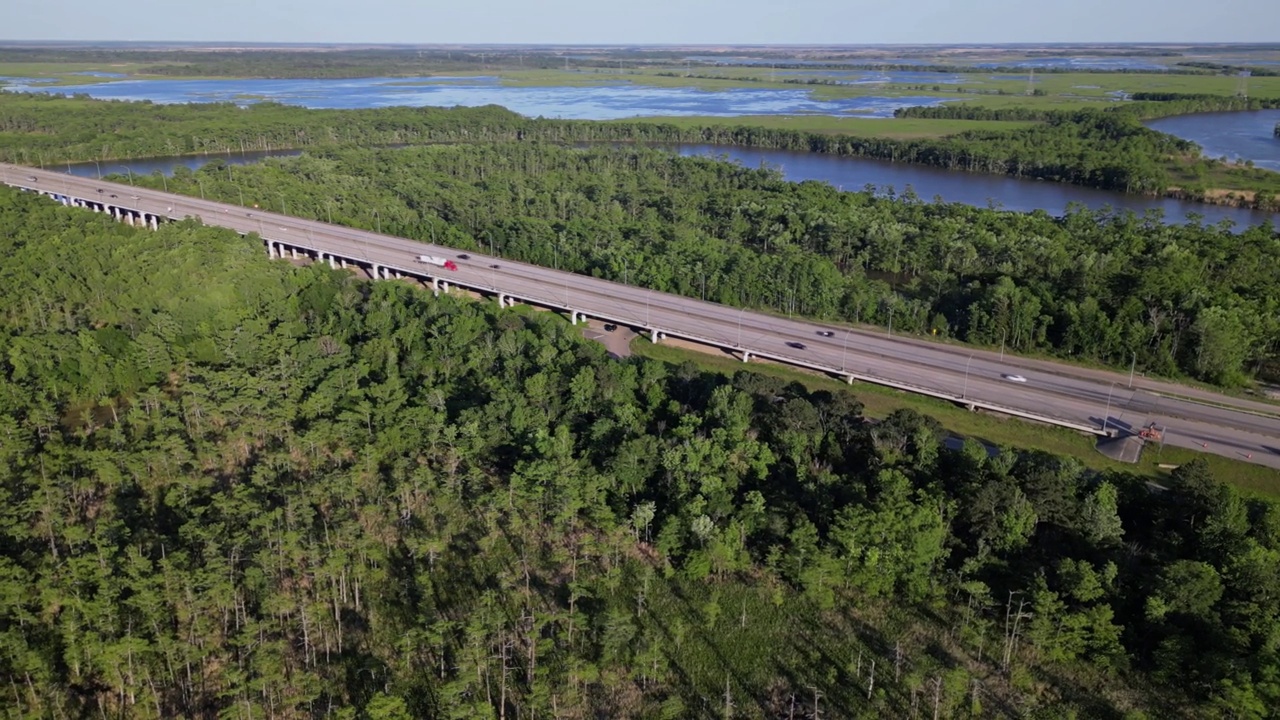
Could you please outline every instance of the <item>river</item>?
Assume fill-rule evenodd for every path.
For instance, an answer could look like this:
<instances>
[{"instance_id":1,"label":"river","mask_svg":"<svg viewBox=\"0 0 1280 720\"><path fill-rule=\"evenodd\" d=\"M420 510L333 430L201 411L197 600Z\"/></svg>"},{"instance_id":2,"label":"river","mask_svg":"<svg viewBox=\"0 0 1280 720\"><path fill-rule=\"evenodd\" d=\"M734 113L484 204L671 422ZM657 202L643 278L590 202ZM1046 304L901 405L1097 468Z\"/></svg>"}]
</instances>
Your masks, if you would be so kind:
<instances>
[{"instance_id":1,"label":"river","mask_svg":"<svg viewBox=\"0 0 1280 720\"><path fill-rule=\"evenodd\" d=\"M1199 215L1208 224L1230 219L1239 229L1269 221L1280 222L1280 214L1255 210L1211 205L1168 198L1145 197L1071 185L999 175L959 172L921 165L793 151L702 145L675 146L680 154L723 156L753 168L765 163L779 168L788 181L820 180L848 190L860 190L869 183L881 191L891 187L901 194L909 185L920 198L931 201L937 196L944 201L1026 212L1042 210L1054 215L1064 215L1069 204L1077 203L1093 209L1109 208L1128 210L1141 214L1151 210L1162 211L1166 223L1176 224L1184 222L1189 214Z\"/></svg>"},{"instance_id":2,"label":"river","mask_svg":"<svg viewBox=\"0 0 1280 720\"><path fill-rule=\"evenodd\" d=\"M1042 210L1054 215L1063 215L1070 204L1077 203L1093 209L1112 208L1141 214L1151 210L1161 210L1165 223L1184 223L1189 214L1198 215L1206 224L1229 220L1239 229L1267 222L1278 223L1280 215L1261 211L1211 205L1164 198L1150 198L1056 183L994 175L951 171L919 165L792 151L692 144L663 146L688 157L693 155L723 157L751 168L765 164L778 168L788 181L818 180L846 190L861 190L869 184L883 192L891 188L900 194L910 186L921 199L931 201L937 197L944 201L1026 212ZM169 175L179 166L195 169L214 160L243 165L269 157L296 156L302 151L286 151L235 153L220 155L163 157L131 160L127 163L108 162L71 164L66 168L73 174L90 178L100 174L145 175L159 172Z\"/></svg>"},{"instance_id":3,"label":"river","mask_svg":"<svg viewBox=\"0 0 1280 720\"><path fill-rule=\"evenodd\" d=\"M1280 171L1280 139L1274 136L1275 127L1280 121L1280 110L1270 110L1204 113L1166 117L1144 123L1149 128L1195 142L1202 147L1204 155L1211 158L1225 157L1235 161L1251 160L1256 167Z\"/></svg>"}]
</instances>

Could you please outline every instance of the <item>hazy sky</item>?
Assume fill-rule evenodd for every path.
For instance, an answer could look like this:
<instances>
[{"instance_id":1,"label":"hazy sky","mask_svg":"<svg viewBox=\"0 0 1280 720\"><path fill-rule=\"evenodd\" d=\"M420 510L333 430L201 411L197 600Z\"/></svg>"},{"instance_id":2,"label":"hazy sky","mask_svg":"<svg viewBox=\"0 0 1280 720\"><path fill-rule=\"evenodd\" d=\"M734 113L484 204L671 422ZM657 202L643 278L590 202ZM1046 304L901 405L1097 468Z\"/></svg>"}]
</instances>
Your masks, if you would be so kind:
<instances>
[{"instance_id":1,"label":"hazy sky","mask_svg":"<svg viewBox=\"0 0 1280 720\"><path fill-rule=\"evenodd\" d=\"M1273 0L888 0L481 0L0 0L0 39L27 40L464 43L657 43L923 43L1193 41L1220 42L1280 42L1280 2Z\"/></svg>"}]
</instances>

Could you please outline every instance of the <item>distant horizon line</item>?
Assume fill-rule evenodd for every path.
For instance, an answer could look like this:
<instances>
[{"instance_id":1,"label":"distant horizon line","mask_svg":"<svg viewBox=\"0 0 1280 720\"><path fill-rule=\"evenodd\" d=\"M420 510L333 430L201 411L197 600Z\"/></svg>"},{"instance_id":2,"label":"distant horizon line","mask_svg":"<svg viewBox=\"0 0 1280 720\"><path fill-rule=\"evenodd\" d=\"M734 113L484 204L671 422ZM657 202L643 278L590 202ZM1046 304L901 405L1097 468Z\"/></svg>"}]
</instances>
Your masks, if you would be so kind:
<instances>
[{"instance_id":1,"label":"distant horizon line","mask_svg":"<svg viewBox=\"0 0 1280 720\"><path fill-rule=\"evenodd\" d=\"M786 48L800 49L919 48L997 48L1094 47L1148 47L1179 48L1208 46L1227 47L1248 47L1280 50L1280 42L1219 41L1213 40L1191 41L1113 41L979 42L879 43L746 43L722 42L670 43L643 42L588 43L504 42L425 42L325 41L143 40L97 40L91 39L69 40L25 40L0 38L0 47L13 46L75 45L90 47L116 45L157 46L268 47L290 46L305 47L467 48L585 48L606 49L629 48L736 48L751 49Z\"/></svg>"}]
</instances>

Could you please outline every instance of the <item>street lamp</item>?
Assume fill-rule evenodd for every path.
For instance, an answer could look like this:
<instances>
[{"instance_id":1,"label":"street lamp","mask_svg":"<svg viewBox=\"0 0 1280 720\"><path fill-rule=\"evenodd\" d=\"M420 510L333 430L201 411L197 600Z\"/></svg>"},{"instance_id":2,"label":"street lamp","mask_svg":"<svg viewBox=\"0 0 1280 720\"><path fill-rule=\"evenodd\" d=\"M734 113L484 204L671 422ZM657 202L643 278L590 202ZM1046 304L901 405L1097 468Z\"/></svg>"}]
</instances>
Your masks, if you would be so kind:
<instances>
[{"instance_id":1,"label":"street lamp","mask_svg":"<svg viewBox=\"0 0 1280 720\"><path fill-rule=\"evenodd\" d=\"M282 214L287 216L287 208L285 198L283 193L277 192L282 202Z\"/></svg>"},{"instance_id":2,"label":"street lamp","mask_svg":"<svg viewBox=\"0 0 1280 720\"><path fill-rule=\"evenodd\" d=\"M94 162L97 169L97 179L101 179L102 176L100 164L95 158Z\"/></svg>"},{"instance_id":3,"label":"street lamp","mask_svg":"<svg viewBox=\"0 0 1280 720\"><path fill-rule=\"evenodd\" d=\"M1107 435L1107 427L1109 420L1109 410L1112 398L1112 392L1113 392L1115 383L1113 381L1110 385L1109 390L1106 408L1104 415L1102 430L1104 435Z\"/></svg>"},{"instance_id":4,"label":"street lamp","mask_svg":"<svg viewBox=\"0 0 1280 720\"><path fill-rule=\"evenodd\" d=\"M842 348L842 372L846 371L847 347L849 337L851 333L851 329L847 329Z\"/></svg>"},{"instance_id":5,"label":"street lamp","mask_svg":"<svg viewBox=\"0 0 1280 720\"><path fill-rule=\"evenodd\" d=\"M966 363L966 367L965 374L964 383L962 391L961 398L967 398L967 385L969 374L970 365L973 358L973 354L970 354Z\"/></svg>"},{"instance_id":6,"label":"street lamp","mask_svg":"<svg viewBox=\"0 0 1280 720\"><path fill-rule=\"evenodd\" d=\"M1134 375L1136 368L1136 350L1133 354L1133 359L1131 365L1131 369L1128 386L1131 390L1133 386Z\"/></svg>"},{"instance_id":7,"label":"street lamp","mask_svg":"<svg viewBox=\"0 0 1280 720\"><path fill-rule=\"evenodd\" d=\"M742 319L746 309L744 306L740 311L738 318L738 339L737 344L740 349L742 346Z\"/></svg>"},{"instance_id":8,"label":"street lamp","mask_svg":"<svg viewBox=\"0 0 1280 720\"><path fill-rule=\"evenodd\" d=\"M127 170L129 179L131 186L134 185L132 169L126 165L121 165Z\"/></svg>"}]
</instances>

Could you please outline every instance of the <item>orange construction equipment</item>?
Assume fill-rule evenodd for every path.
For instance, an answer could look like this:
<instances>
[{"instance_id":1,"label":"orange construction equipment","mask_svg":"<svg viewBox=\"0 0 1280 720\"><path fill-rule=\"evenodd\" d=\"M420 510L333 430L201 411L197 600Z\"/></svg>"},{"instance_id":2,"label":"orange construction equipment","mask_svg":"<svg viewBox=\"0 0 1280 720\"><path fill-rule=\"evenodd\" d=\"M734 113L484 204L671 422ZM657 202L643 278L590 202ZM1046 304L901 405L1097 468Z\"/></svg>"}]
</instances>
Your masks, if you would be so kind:
<instances>
[{"instance_id":1,"label":"orange construction equipment","mask_svg":"<svg viewBox=\"0 0 1280 720\"><path fill-rule=\"evenodd\" d=\"M1146 427L1139 430L1138 434L1143 440L1158 441L1162 441L1163 431L1154 422Z\"/></svg>"}]
</instances>

